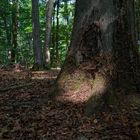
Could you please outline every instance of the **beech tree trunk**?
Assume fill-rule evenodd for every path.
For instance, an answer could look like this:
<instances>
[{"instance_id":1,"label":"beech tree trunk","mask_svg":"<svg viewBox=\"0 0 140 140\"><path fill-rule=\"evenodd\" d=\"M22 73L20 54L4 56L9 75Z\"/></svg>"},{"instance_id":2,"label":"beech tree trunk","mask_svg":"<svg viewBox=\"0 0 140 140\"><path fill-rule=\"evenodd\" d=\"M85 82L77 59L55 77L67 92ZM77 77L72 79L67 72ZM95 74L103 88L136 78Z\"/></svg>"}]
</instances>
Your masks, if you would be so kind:
<instances>
[{"instance_id":1,"label":"beech tree trunk","mask_svg":"<svg viewBox=\"0 0 140 140\"><path fill-rule=\"evenodd\" d=\"M50 58L51 60L51 64L50 64L52 68L54 62L55 50L55 43L56 45L55 40L55 4L54 6L53 13L52 20L53 18L52 29L52 41L51 39L52 43L52 50Z\"/></svg>"},{"instance_id":2,"label":"beech tree trunk","mask_svg":"<svg viewBox=\"0 0 140 140\"><path fill-rule=\"evenodd\" d=\"M39 15L39 8L38 6L39 0L32 0L32 22L33 34L32 32L33 36L33 42L34 58L34 63L35 63L33 67L36 69L39 69L37 68L42 67L43 63L42 55L42 51L40 37L40 30Z\"/></svg>"},{"instance_id":3,"label":"beech tree trunk","mask_svg":"<svg viewBox=\"0 0 140 140\"><path fill-rule=\"evenodd\" d=\"M51 29L52 23L53 9L55 0L48 0L46 14L46 36L45 51L45 61L46 67L50 62L50 50L49 50L51 35Z\"/></svg>"},{"instance_id":4,"label":"beech tree trunk","mask_svg":"<svg viewBox=\"0 0 140 140\"><path fill-rule=\"evenodd\" d=\"M122 89L126 91L136 90L139 91L140 82L139 67L139 58L138 49L136 45L135 34L134 11L133 0L116 0L118 1L110 0L77 0L76 5L75 19L70 48L69 49L67 58L57 80L57 94L59 90L60 95L55 97L59 100L64 100L72 102L89 102L89 108L88 112L92 112L94 108L103 102L98 102L103 96L108 94L109 96L117 90Z\"/></svg>"},{"instance_id":5,"label":"beech tree trunk","mask_svg":"<svg viewBox=\"0 0 140 140\"><path fill-rule=\"evenodd\" d=\"M56 17L56 66L58 67L60 65L59 62L59 12L60 4L60 0L57 0L57 4Z\"/></svg>"}]
</instances>

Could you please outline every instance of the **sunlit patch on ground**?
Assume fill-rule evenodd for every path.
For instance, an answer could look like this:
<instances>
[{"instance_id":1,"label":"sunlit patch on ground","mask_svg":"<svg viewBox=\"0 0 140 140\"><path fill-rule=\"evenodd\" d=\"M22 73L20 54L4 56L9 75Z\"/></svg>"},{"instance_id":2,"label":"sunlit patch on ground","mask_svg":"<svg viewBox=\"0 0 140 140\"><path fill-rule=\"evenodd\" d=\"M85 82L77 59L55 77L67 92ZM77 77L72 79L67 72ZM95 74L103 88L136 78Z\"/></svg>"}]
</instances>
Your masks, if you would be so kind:
<instances>
[{"instance_id":1,"label":"sunlit patch on ground","mask_svg":"<svg viewBox=\"0 0 140 140\"><path fill-rule=\"evenodd\" d=\"M63 93L65 94L61 96L61 95L56 97L56 101L57 100L61 102L71 102L75 104L81 103L85 103L91 96L92 94L91 90L92 90L90 86L89 87L88 83L85 82L84 84L79 87L81 88L79 88L73 92L72 90L70 93L70 91L66 93Z\"/></svg>"},{"instance_id":2,"label":"sunlit patch on ground","mask_svg":"<svg viewBox=\"0 0 140 140\"><path fill-rule=\"evenodd\" d=\"M33 79L46 79L51 80L52 79L56 79L59 72L59 70L50 70L48 71L35 71L31 72L32 78Z\"/></svg>"}]
</instances>

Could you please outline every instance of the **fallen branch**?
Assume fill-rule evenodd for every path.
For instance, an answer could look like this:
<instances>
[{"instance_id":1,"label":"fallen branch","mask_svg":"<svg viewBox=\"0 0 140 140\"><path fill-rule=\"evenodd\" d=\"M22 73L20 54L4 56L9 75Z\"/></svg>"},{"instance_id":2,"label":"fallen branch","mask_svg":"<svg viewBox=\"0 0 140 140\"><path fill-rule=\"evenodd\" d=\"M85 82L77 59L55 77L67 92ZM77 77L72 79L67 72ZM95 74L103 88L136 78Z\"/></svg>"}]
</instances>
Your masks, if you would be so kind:
<instances>
[{"instance_id":1,"label":"fallen branch","mask_svg":"<svg viewBox=\"0 0 140 140\"><path fill-rule=\"evenodd\" d=\"M28 84L16 85L9 87L1 89L0 88L0 92L5 92L10 90L19 89L26 87L32 86L34 84L32 83L26 83Z\"/></svg>"}]
</instances>

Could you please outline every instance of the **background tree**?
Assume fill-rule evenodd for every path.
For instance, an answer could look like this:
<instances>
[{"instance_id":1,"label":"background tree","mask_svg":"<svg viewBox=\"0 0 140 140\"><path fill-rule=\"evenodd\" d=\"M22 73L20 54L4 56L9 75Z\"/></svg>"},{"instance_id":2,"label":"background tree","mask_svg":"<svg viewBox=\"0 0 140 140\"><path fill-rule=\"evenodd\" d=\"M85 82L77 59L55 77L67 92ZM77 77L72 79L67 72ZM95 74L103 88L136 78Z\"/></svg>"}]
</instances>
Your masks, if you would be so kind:
<instances>
[{"instance_id":1,"label":"background tree","mask_svg":"<svg viewBox=\"0 0 140 140\"><path fill-rule=\"evenodd\" d=\"M34 60L35 58L34 63L35 63L34 65L35 69L37 68L38 70L38 67L42 67L43 64L42 53L40 38L40 30L39 15L39 7L38 2L40 1L36 0L32 0L32 20L33 34L32 32L33 36L33 41L34 57L35 57Z\"/></svg>"},{"instance_id":2,"label":"background tree","mask_svg":"<svg viewBox=\"0 0 140 140\"><path fill-rule=\"evenodd\" d=\"M67 58L60 74L57 81L57 86L60 91L61 95L56 98L63 99L64 96L66 100L73 102L84 102L88 101L87 110L88 113L92 112L97 106L101 105L106 100L102 100L104 96L108 95L108 98L113 95L119 89L127 91L135 90L139 91L140 82L139 71L139 60L138 47L136 46L135 33L134 4L134 0L126 1L128 0L116 1L110 0L98 1L88 0L90 1L81 0L77 0L76 4L76 8L75 19L71 42Z\"/></svg>"},{"instance_id":3,"label":"background tree","mask_svg":"<svg viewBox=\"0 0 140 140\"><path fill-rule=\"evenodd\" d=\"M9 64L11 60L9 59L11 58L9 54L10 51L12 46L11 43L11 26L12 28L11 23L11 5L8 0L5 1L3 0L0 3L0 8L1 6L0 13L0 35L1 33L0 40L0 60L1 60L0 62L2 63ZM6 5L8 6L5 6Z\"/></svg>"},{"instance_id":4,"label":"background tree","mask_svg":"<svg viewBox=\"0 0 140 140\"><path fill-rule=\"evenodd\" d=\"M17 41L18 27L18 0L13 0L12 3L12 36L11 40L12 44L11 53L11 62L14 63L15 63L16 59L16 51L18 46Z\"/></svg>"},{"instance_id":5,"label":"background tree","mask_svg":"<svg viewBox=\"0 0 140 140\"><path fill-rule=\"evenodd\" d=\"M34 62L33 46L32 35L32 16L31 14L32 4L31 0L27 1L27 0L23 1L20 1L19 4L19 23L18 34L19 32L18 37L18 41L19 47L18 45L18 50L17 54L18 58L17 62L19 62L24 65L28 67L32 67L32 66Z\"/></svg>"},{"instance_id":6,"label":"background tree","mask_svg":"<svg viewBox=\"0 0 140 140\"><path fill-rule=\"evenodd\" d=\"M138 0L136 0L135 3L135 7L136 21L136 28L137 34L136 35L138 42L139 48L139 52L140 50L140 7L139 9L140 5L140 1Z\"/></svg>"},{"instance_id":7,"label":"background tree","mask_svg":"<svg viewBox=\"0 0 140 140\"><path fill-rule=\"evenodd\" d=\"M33 63L32 57L33 59L32 48L32 38L31 34L32 30L31 21L31 1L23 1L17 0L19 1L13 1L5 0L0 2L1 9L0 16L0 22L1 26L0 31L2 35L0 38L0 54L1 64L5 65L9 65L11 62L11 51L14 58L12 63L17 63L25 61L29 64Z\"/></svg>"},{"instance_id":8,"label":"background tree","mask_svg":"<svg viewBox=\"0 0 140 140\"><path fill-rule=\"evenodd\" d=\"M61 67L65 59L65 58L68 48L70 41L71 31L73 26L73 22L74 12L75 2L70 0L66 0L64 1L60 1L59 9L59 13L58 15L59 19L57 19L57 15L58 11L57 10L57 6L58 2L56 0L54 11L53 22L52 37L52 41L53 39L51 46L51 66L54 67ZM57 61L58 59L56 58L59 58L59 61ZM58 31L59 28L59 33Z\"/></svg>"},{"instance_id":9,"label":"background tree","mask_svg":"<svg viewBox=\"0 0 140 140\"><path fill-rule=\"evenodd\" d=\"M46 33L45 48L45 61L46 67L50 62L50 52L49 48L50 44L51 31L52 23L52 19L54 4L55 0L48 0L46 14Z\"/></svg>"},{"instance_id":10,"label":"background tree","mask_svg":"<svg viewBox=\"0 0 140 140\"><path fill-rule=\"evenodd\" d=\"M59 12L60 4L60 0L57 0L57 4L56 15L56 63L58 66L59 60L59 53L58 48L59 50L58 46L59 48L59 35L58 37L59 31Z\"/></svg>"},{"instance_id":11,"label":"background tree","mask_svg":"<svg viewBox=\"0 0 140 140\"><path fill-rule=\"evenodd\" d=\"M74 0L60 0L59 11L58 18L59 16L59 26L57 26L57 2L54 4L52 22L51 42L50 43L50 63L50 67L61 67L65 59L65 56L67 52L70 40L71 32L71 31L73 24L74 10L75 4ZM17 9L17 42L17 48L12 50L16 51L15 52L15 63L20 63L25 65L29 67L32 67L34 60L32 33L32 15L31 17L32 4L31 0L23 0L25 1L18 0L16 4L18 6ZM13 27L12 20L13 2L9 0L1 0L0 3L0 35L1 33L0 40L0 58L1 62L0 63L3 65L9 65L11 62L11 51L13 47L12 44L12 37L13 31L12 33ZM40 31L40 39L42 43L42 46L45 46L46 26L46 22L45 18L46 12L46 1L42 0L40 0L39 3L39 9ZM137 32L139 32L139 13L139 0L135 0L136 18ZM59 63L57 63L57 55L59 58ZM57 27L59 27L59 33L57 33ZM137 40L138 38L138 33L137 35ZM58 39L55 37L58 36Z\"/></svg>"},{"instance_id":12,"label":"background tree","mask_svg":"<svg viewBox=\"0 0 140 140\"><path fill-rule=\"evenodd\" d=\"M1 0L0 3L0 34L1 32L0 41L0 56L1 64L6 66L10 64L11 62L11 50L14 57L15 55L15 57L12 61L15 63L19 63L28 67L32 67L35 62L34 56L33 43L32 37L33 33L32 26L32 17L31 13L32 9L32 4L31 0L20 0L16 1L15 5L17 5L17 12L14 10L16 10L13 5L14 3L12 1L8 0ZM52 24L53 28L51 33L51 37L52 39L50 43L51 66L49 67L54 67L61 66L65 58L65 55L67 51L67 47L69 43L70 37L73 21L74 13L73 15L74 9L74 1L69 0L65 1L61 0L60 2L59 13L59 33L57 33L57 21L56 17L57 9L57 1L54 5L53 10L53 19ZM42 0L40 0L38 4L39 8L40 31L40 41L42 42L42 46L45 46L46 26L46 22L45 18L46 12L46 1ZM16 20L16 30L13 32L13 26L14 28L12 21L12 13L17 15L13 17L13 22L15 18ZM59 64L56 63L56 54L59 54ZM56 42L58 42L58 52L60 53L56 53L56 46ZM56 34L57 34L59 39L56 41ZM68 20L68 24L66 24L66 16ZM12 40L13 33L15 37ZM67 8L65 8L66 3L67 3ZM17 46L16 49L14 49L14 46ZM12 44L13 40L15 45Z\"/></svg>"}]
</instances>

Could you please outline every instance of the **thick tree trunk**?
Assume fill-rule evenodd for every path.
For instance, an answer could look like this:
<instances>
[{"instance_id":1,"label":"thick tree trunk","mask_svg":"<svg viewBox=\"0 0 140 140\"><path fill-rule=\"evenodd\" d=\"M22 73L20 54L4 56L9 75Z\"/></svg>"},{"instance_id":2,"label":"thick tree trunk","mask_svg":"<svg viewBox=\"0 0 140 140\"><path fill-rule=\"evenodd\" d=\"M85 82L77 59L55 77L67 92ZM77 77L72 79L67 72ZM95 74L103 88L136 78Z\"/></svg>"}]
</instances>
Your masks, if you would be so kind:
<instances>
[{"instance_id":1,"label":"thick tree trunk","mask_svg":"<svg viewBox=\"0 0 140 140\"><path fill-rule=\"evenodd\" d=\"M50 50L49 50L51 35L51 31L52 21L53 9L55 0L48 0L46 14L46 36L45 51L45 63L46 65L50 64Z\"/></svg>"},{"instance_id":2,"label":"thick tree trunk","mask_svg":"<svg viewBox=\"0 0 140 140\"><path fill-rule=\"evenodd\" d=\"M41 68L43 63L42 60L43 62L42 55L42 51L40 37L40 30L39 15L39 8L38 4L39 0L32 0L32 20L33 34L32 32L33 36L33 42L34 58L34 64L35 62L34 67L36 67L38 69L40 66Z\"/></svg>"},{"instance_id":3,"label":"thick tree trunk","mask_svg":"<svg viewBox=\"0 0 140 140\"><path fill-rule=\"evenodd\" d=\"M87 0L89 1L81 0L77 0L76 5L76 10L74 26L71 43L68 54L67 58L60 74L57 80L57 85L60 95L56 97L59 100L66 100L72 102L88 102L88 106L87 111L89 113L93 111L93 109L102 104L104 95L113 96L110 94L115 93L114 91L119 89L130 90L134 89L139 90L140 83L139 78L140 80L139 70L138 72L139 60L138 51L135 45L134 21L134 17L133 0L128 1L126 0L120 0L116 1L112 0Z\"/></svg>"}]
</instances>

